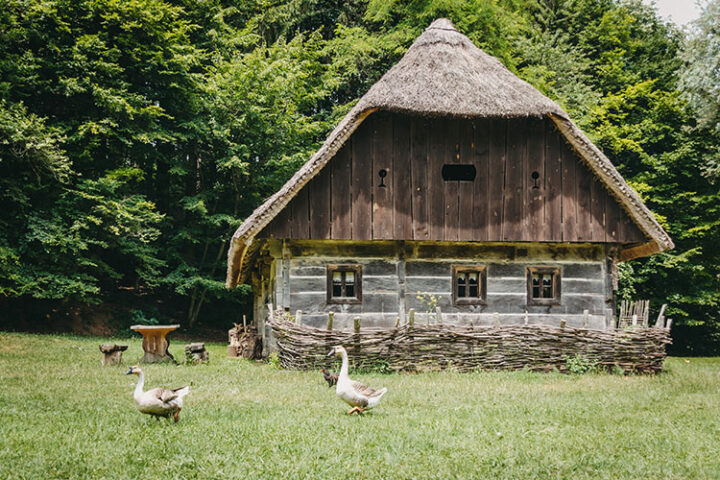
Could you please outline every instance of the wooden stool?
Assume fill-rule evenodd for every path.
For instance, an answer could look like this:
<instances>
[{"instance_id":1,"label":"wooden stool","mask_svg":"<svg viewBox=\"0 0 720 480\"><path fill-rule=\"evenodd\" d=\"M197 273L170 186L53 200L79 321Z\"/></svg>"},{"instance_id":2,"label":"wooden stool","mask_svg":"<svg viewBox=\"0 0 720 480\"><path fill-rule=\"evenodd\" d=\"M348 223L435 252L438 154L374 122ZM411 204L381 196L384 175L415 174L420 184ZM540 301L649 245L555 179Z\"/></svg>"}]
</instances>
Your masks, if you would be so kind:
<instances>
[{"instance_id":1,"label":"wooden stool","mask_svg":"<svg viewBox=\"0 0 720 480\"><path fill-rule=\"evenodd\" d=\"M207 363L209 360L209 354L205 348L204 343L193 343L185 346L185 359L186 363Z\"/></svg>"},{"instance_id":2,"label":"wooden stool","mask_svg":"<svg viewBox=\"0 0 720 480\"><path fill-rule=\"evenodd\" d=\"M177 329L180 325L177 324L173 325L134 325L129 328L143 335L143 341L142 346L145 353L139 362L143 363L148 363L175 362L174 358L168 351L169 342L166 338L167 334Z\"/></svg>"},{"instance_id":3,"label":"wooden stool","mask_svg":"<svg viewBox=\"0 0 720 480\"><path fill-rule=\"evenodd\" d=\"M127 345L107 344L102 344L98 346L100 350L103 354L102 365L114 365L122 363L122 352L126 350L129 347Z\"/></svg>"}]
</instances>

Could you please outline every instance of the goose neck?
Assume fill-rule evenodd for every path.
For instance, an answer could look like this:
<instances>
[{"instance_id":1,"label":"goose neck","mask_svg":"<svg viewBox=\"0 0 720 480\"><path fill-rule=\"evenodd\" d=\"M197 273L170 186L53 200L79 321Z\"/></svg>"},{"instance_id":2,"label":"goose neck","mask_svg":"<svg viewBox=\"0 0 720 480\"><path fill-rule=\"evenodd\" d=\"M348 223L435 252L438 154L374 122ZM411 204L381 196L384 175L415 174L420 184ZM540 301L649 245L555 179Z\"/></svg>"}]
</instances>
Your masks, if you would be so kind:
<instances>
[{"instance_id":1,"label":"goose neck","mask_svg":"<svg viewBox=\"0 0 720 480\"><path fill-rule=\"evenodd\" d=\"M136 388L134 394L135 397L142 395L144 386L144 373L141 371L139 374L138 382L136 386Z\"/></svg>"},{"instance_id":2,"label":"goose neck","mask_svg":"<svg viewBox=\"0 0 720 480\"><path fill-rule=\"evenodd\" d=\"M349 364L347 352L344 350L341 351L342 360L342 364L340 374L341 375L338 376L347 378L349 375Z\"/></svg>"}]
</instances>

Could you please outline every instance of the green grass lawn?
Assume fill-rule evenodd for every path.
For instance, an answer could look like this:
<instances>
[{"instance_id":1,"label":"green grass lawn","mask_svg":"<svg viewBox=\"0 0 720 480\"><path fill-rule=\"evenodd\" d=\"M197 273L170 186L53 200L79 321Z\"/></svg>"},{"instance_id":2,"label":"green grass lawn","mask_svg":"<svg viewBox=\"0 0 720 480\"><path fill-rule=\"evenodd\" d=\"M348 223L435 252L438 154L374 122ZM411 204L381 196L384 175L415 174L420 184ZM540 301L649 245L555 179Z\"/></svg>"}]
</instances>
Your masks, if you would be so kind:
<instances>
[{"instance_id":1,"label":"green grass lawn","mask_svg":"<svg viewBox=\"0 0 720 480\"><path fill-rule=\"evenodd\" d=\"M363 416L346 416L347 406L339 401L318 372L281 371L264 364L225 358L225 345L209 345L211 364L196 366L146 366L146 387L192 385L179 424L158 422L135 411L132 394L137 377L122 375L141 354L140 339L117 340L129 344L124 367L101 367L98 344L109 339L0 333L0 478L284 478L491 478L720 479L720 359L669 359L666 373L656 376L622 376L603 374L576 376L522 372L432 373L413 375L356 375L358 380L390 389L377 409ZM182 354L182 345L174 343L170 350L179 359Z\"/></svg>"}]
</instances>

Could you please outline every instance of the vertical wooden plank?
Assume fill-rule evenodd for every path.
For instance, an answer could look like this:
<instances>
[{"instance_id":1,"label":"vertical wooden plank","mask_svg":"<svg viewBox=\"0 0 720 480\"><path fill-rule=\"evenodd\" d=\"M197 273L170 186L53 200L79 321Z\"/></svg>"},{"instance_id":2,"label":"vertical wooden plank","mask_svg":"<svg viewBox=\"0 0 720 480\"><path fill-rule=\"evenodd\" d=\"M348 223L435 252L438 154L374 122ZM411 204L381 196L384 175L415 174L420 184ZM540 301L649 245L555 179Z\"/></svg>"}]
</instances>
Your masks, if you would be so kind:
<instances>
[{"instance_id":1,"label":"vertical wooden plank","mask_svg":"<svg viewBox=\"0 0 720 480\"><path fill-rule=\"evenodd\" d=\"M393 176L394 222L394 240L412 240L412 209L411 205L412 191L411 183L412 175L412 167L410 159L410 118L406 116L395 115L393 121Z\"/></svg>"},{"instance_id":2,"label":"vertical wooden plank","mask_svg":"<svg viewBox=\"0 0 720 480\"><path fill-rule=\"evenodd\" d=\"M459 212L459 199L458 195L459 185L459 181L444 181L441 177L436 180L442 182L443 186L444 210L444 231L443 238L447 241L458 241ZM455 164L460 163L460 155L459 151L460 147L458 138L459 124L458 119L445 119L446 128L444 164Z\"/></svg>"},{"instance_id":3,"label":"vertical wooden plank","mask_svg":"<svg viewBox=\"0 0 720 480\"><path fill-rule=\"evenodd\" d=\"M352 220L352 240L372 240L372 183L373 179L372 164L372 141L374 126L374 115L369 115L352 136L352 206L351 210Z\"/></svg>"},{"instance_id":4,"label":"vertical wooden plank","mask_svg":"<svg viewBox=\"0 0 720 480\"><path fill-rule=\"evenodd\" d=\"M563 241L568 242L572 242L577 241L577 230L576 226L577 216L577 199L576 162L576 158L565 140L561 138L560 145L562 160L562 205L563 227Z\"/></svg>"},{"instance_id":5,"label":"vertical wooden plank","mask_svg":"<svg viewBox=\"0 0 720 480\"><path fill-rule=\"evenodd\" d=\"M373 239L393 239L393 178L395 174L392 164L393 129L391 113L386 112L379 112L375 121L375 126L373 138L373 165L372 169L373 181ZM382 180L379 174L380 170L385 170L386 175Z\"/></svg>"},{"instance_id":6,"label":"vertical wooden plank","mask_svg":"<svg viewBox=\"0 0 720 480\"><path fill-rule=\"evenodd\" d=\"M476 169L476 176L474 181L463 181L458 183L459 210L458 233L458 239L462 241L468 241L479 240L473 224L475 212L474 205L474 193L475 183L486 176L479 174L479 165L476 164L475 151L475 137L473 121L468 119L463 119L460 123L459 137L460 147L460 163L474 165Z\"/></svg>"},{"instance_id":7,"label":"vertical wooden plank","mask_svg":"<svg viewBox=\"0 0 720 480\"><path fill-rule=\"evenodd\" d=\"M527 150L527 141L528 125L526 119L512 119L509 123L507 146L507 163L505 179L505 189L506 205L504 209L503 228L503 240L508 241L522 240L525 228L524 213L524 206L525 196L524 192L525 178L524 172Z\"/></svg>"},{"instance_id":8,"label":"vertical wooden plank","mask_svg":"<svg viewBox=\"0 0 720 480\"><path fill-rule=\"evenodd\" d=\"M599 179L593 176L590 195L591 197L591 235L590 240L594 242L603 242L605 238L604 229L605 229L604 220L604 205L607 194Z\"/></svg>"},{"instance_id":9,"label":"vertical wooden plank","mask_svg":"<svg viewBox=\"0 0 720 480\"><path fill-rule=\"evenodd\" d=\"M430 127L430 132L427 182L428 186L428 232L429 240L444 240L445 209L444 194L444 189L442 177L442 166L445 162L446 148L446 119L431 119L428 123Z\"/></svg>"},{"instance_id":10,"label":"vertical wooden plank","mask_svg":"<svg viewBox=\"0 0 720 480\"><path fill-rule=\"evenodd\" d=\"M428 136L427 121L420 118L412 118L410 124L411 143L412 197L412 214L413 236L413 240L426 240L429 238L428 218L428 204L427 200L428 186L427 176L428 158Z\"/></svg>"},{"instance_id":11,"label":"vertical wooden plank","mask_svg":"<svg viewBox=\"0 0 720 480\"><path fill-rule=\"evenodd\" d=\"M562 179L563 175L562 160L562 156L560 148L562 141L556 128L551 120L545 119L545 126L546 131L545 138L546 145L545 164L545 201L544 238L550 241L563 241L562 191Z\"/></svg>"},{"instance_id":12,"label":"vertical wooden plank","mask_svg":"<svg viewBox=\"0 0 720 480\"><path fill-rule=\"evenodd\" d=\"M605 209L606 226L605 224L605 242L619 242L618 228L618 224L622 216L621 208L614 197L609 197L606 202Z\"/></svg>"},{"instance_id":13,"label":"vertical wooden plank","mask_svg":"<svg viewBox=\"0 0 720 480\"><path fill-rule=\"evenodd\" d=\"M468 163L472 163L476 168L476 178L472 187L472 194L473 198L472 205L473 210L472 215L472 236L471 240L478 241L488 241L488 227L489 199L488 195L489 163L488 159L489 155L489 135L490 121L484 118L473 121L473 139L471 155L472 156ZM461 212L461 219L463 218L464 212Z\"/></svg>"},{"instance_id":14,"label":"vertical wooden plank","mask_svg":"<svg viewBox=\"0 0 720 480\"><path fill-rule=\"evenodd\" d=\"M591 196L592 180L592 175L588 167L573 153L577 164L576 172L578 185L577 190L577 237L578 241L590 241L592 230L592 222L591 218L592 212L592 200Z\"/></svg>"},{"instance_id":15,"label":"vertical wooden plank","mask_svg":"<svg viewBox=\"0 0 720 480\"><path fill-rule=\"evenodd\" d=\"M303 187L291 202L292 212L292 238L299 239L308 239L310 234L309 227L309 216L308 193L308 189Z\"/></svg>"},{"instance_id":16,"label":"vertical wooden plank","mask_svg":"<svg viewBox=\"0 0 720 480\"><path fill-rule=\"evenodd\" d=\"M348 142L342 147L330 162L332 170L331 190L332 199L331 204L332 220L331 235L333 239L351 239L351 206L352 202L351 193L351 142Z\"/></svg>"},{"instance_id":17,"label":"vertical wooden plank","mask_svg":"<svg viewBox=\"0 0 720 480\"><path fill-rule=\"evenodd\" d=\"M620 212L618 216L617 227L617 238L620 243L626 241L628 235L628 231L632 228L631 221L622 206L618 203L619 210Z\"/></svg>"},{"instance_id":18,"label":"vertical wooden plank","mask_svg":"<svg viewBox=\"0 0 720 480\"><path fill-rule=\"evenodd\" d=\"M544 236L545 204L546 195L545 184L545 127L543 119L529 119L530 126L528 140L527 162L528 168L525 173L527 184L526 192L527 198L527 209L525 215L527 222L527 234L523 236L525 240L536 241L547 240Z\"/></svg>"},{"instance_id":19,"label":"vertical wooden plank","mask_svg":"<svg viewBox=\"0 0 720 480\"><path fill-rule=\"evenodd\" d=\"M489 119L489 128L488 187L487 194L489 210L488 241L502 241L503 237L504 199L505 195L504 191L507 145L507 137L508 121L505 119Z\"/></svg>"},{"instance_id":20,"label":"vertical wooden plank","mask_svg":"<svg viewBox=\"0 0 720 480\"><path fill-rule=\"evenodd\" d=\"M310 238L315 239L330 239L331 227L330 229L331 220L330 216L331 202L330 190L331 172L330 166L326 165L308 184L305 188L308 189L310 214Z\"/></svg>"},{"instance_id":21,"label":"vertical wooden plank","mask_svg":"<svg viewBox=\"0 0 720 480\"><path fill-rule=\"evenodd\" d=\"M284 208L281 211L272 221L268 226L265 233L260 235L261 239L264 235L265 238L272 236L275 238L290 238L290 207L289 205Z\"/></svg>"},{"instance_id":22,"label":"vertical wooden plank","mask_svg":"<svg viewBox=\"0 0 720 480\"><path fill-rule=\"evenodd\" d=\"M624 227L618 229L619 235L619 240L624 243L632 243L646 240L646 236L629 216L625 210L621 208L622 218L621 216L621 221L624 225Z\"/></svg>"}]
</instances>

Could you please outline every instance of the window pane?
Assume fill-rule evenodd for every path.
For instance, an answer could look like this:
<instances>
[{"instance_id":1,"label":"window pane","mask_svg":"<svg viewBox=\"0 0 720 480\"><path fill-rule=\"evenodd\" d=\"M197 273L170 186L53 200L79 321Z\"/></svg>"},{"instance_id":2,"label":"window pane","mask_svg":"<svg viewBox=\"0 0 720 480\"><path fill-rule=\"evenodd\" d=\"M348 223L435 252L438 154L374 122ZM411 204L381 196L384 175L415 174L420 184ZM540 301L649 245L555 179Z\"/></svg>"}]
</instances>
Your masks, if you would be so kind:
<instances>
[{"instance_id":1,"label":"window pane","mask_svg":"<svg viewBox=\"0 0 720 480\"><path fill-rule=\"evenodd\" d=\"M346 271L345 274L345 280L346 284L354 284L354 272L352 271Z\"/></svg>"},{"instance_id":2,"label":"window pane","mask_svg":"<svg viewBox=\"0 0 720 480\"><path fill-rule=\"evenodd\" d=\"M466 297L466 287L463 285L458 285L458 296L459 298L463 298Z\"/></svg>"},{"instance_id":3,"label":"window pane","mask_svg":"<svg viewBox=\"0 0 720 480\"><path fill-rule=\"evenodd\" d=\"M532 289L532 297L535 298L541 298L540 291L540 287L535 285L534 285Z\"/></svg>"},{"instance_id":4,"label":"window pane","mask_svg":"<svg viewBox=\"0 0 720 480\"><path fill-rule=\"evenodd\" d=\"M459 285L465 285L466 281L466 275L462 273L459 273L457 277L458 286Z\"/></svg>"},{"instance_id":5,"label":"window pane","mask_svg":"<svg viewBox=\"0 0 720 480\"><path fill-rule=\"evenodd\" d=\"M355 297L354 286L355 285L350 284L346 284L346 297Z\"/></svg>"},{"instance_id":6,"label":"window pane","mask_svg":"<svg viewBox=\"0 0 720 480\"><path fill-rule=\"evenodd\" d=\"M543 298L553 298L552 278L551 274L543 277Z\"/></svg>"},{"instance_id":7,"label":"window pane","mask_svg":"<svg viewBox=\"0 0 720 480\"><path fill-rule=\"evenodd\" d=\"M476 272L472 272L468 274L468 279L469 277L468 283L471 285L477 285L478 283L478 273Z\"/></svg>"},{"instance_id":8,"label":"window pane","mask_svg":"<svg viewBox=\"0 0 720 480\"><path fill-rule=\"evenodd\" d=\"M342 294L342 288L340 284L337 284L333 283L332 294L333 297L340 297Z\"/></svg>"},{"instance_id":9,"label":"window pane","mask_svg":"<svg viewBox=\"0 0 720 480\"><path fill-rule=\"evenodd\" d=\"M478 286L476 285L471 285L469 288L469 296L472 297L478 298L479 297L478 292Z\"/></svg>"},{"instance_id":10,"label":"window pane","mask_svg":"<svg viewBox=\"0 0 720 480\"><path fill-rule=\"evenodd\" d=\"M342 282L342 272L338 271L334 271L336 272L333 272L332 277L333 284L335 284L340 285Z\"/></svg>"}]
</instances>

